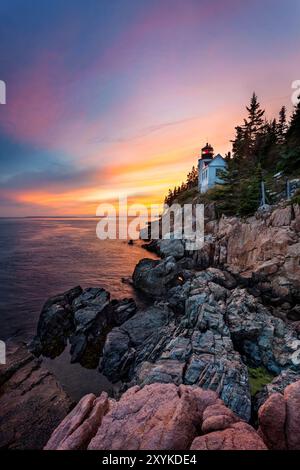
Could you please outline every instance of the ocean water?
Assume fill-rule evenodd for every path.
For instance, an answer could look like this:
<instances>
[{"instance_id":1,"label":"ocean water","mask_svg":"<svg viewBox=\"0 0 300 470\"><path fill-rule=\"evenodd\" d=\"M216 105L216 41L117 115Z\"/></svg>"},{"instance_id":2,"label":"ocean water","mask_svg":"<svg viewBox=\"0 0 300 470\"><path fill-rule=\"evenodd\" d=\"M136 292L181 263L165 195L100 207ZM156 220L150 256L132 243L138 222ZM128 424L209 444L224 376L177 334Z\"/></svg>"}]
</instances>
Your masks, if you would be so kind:
<instances>
[{"instance_id":1,"label":"ocean water","mask_svg":"<svg viewBox=\"0 0 300 470\"><path fill-rule=\"evenodd\" d=\"M139 241L130 246L125 240L99 240L96 235L97 219L66 219L38 218L10 219L0 219L0 340L29 341L34 335L42 306L48 297L64 291L77 285L88 287L103 287L109 291L112 298L134 297L138 304L143 304L144 300L130 285L122 282L122 278L130 277L136 264L141 258L148 257L155 258L155 256L141 248ZM88 370L77 364L70 365L68 348L61 356L53 360L45 359L44 361L49 369L53 371L64 387L74 399L78 399L85 393L111 389L111 384L95 370Z\"/></svg>"}]
</instances>

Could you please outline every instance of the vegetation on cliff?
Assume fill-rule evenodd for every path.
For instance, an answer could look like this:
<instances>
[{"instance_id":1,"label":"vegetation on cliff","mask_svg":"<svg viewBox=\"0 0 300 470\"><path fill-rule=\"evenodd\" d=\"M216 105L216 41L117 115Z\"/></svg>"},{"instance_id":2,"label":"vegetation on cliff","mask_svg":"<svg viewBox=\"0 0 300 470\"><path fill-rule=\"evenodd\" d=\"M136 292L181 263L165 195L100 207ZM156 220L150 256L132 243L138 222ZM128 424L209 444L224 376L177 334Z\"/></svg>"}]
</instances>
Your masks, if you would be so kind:
<instances>
[{"instance_id":1,"label":"vegetation on cliff","mask_svg":"<svg viewBox=\"0 0 300 470\"><path fill-rule=\"evenodd\" d=\"M193 167L192 171L187 175L187 181L180 186L170 190L164 202L168 204L176 202L181 204L190 202L196 198L197 202L215 202L217 214L247 216L253 214L259 206L261 199L261 181L265 183L267 202L272 204L274 195L283 190L287 180L300 176L300 101L296 106L289 123L286 114L286 108L282 107L278 117L268 121L255 93L246 109L247 115L243 123L235 127L235 136L232 142L232 154L226 155L227 165L227 170L222 174L223 184L216 186L203 195L197 194L197 185L198 177L197 170ZM274 178L275 174L279 174L279 178Z\"/></svg>"}]
</instances>

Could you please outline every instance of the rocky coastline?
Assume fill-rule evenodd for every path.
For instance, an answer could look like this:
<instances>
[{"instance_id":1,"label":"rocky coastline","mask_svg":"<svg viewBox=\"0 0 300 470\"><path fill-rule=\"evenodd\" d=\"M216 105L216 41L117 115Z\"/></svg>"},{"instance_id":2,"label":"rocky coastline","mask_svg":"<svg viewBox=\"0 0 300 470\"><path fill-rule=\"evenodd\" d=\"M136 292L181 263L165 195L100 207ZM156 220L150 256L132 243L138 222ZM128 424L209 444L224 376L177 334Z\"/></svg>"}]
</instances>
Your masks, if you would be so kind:
<instances>
[{"instance_id":1,"label":"rocky coastline","mask_svg":"<svg viewBox=\"0 0 300 470\"><path fill-rule=\"evenodd\" d=\"M71 360L89 368L99 369L119 389L114 397L86 395L70 413L64 408L56 425L47 429L49 441L37 444L48 449L250 449L300 449L300 206L284 204L244 220L223 217L219 220L214 219L212 209L206 221L206 238L202 250L188 252L182 240L149 241L146 248L159 254L160 260L143 259L137 264L132 277L133 286L149 299L149 307L137 308L133 299L111 300L108 292L101 288L75 288L49 299L42 309L35 337L30 346L30 355L56 357L63 351L67 344L71 344ZM252 393L253 371L260 369L265 375L257 393Z\"/></svg>"}]
</instances>

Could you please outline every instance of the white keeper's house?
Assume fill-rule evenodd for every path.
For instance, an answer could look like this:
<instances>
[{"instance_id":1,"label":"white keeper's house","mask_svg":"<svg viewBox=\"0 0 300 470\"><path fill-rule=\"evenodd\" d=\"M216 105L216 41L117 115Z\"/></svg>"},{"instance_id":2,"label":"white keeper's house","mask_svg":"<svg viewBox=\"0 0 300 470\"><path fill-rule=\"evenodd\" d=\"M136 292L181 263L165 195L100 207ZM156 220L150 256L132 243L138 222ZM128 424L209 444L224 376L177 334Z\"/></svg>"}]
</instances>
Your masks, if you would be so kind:
<instances>
[{"instance_id":1,"label":"white keeper's house","mask_svg":"<svg viewBox=\"0 0 300 470\"><path fill-rule=\"evenodd\" d=\"M201 152L201 156L198 162L198 188L201 193L205 193L209 189L220 183L223 181L221 177L222 173L226 168L226 161L220 154L214 155L214 150L212 146L207 143L205 147L202 148Z\"/></svg>"}]
</instances>

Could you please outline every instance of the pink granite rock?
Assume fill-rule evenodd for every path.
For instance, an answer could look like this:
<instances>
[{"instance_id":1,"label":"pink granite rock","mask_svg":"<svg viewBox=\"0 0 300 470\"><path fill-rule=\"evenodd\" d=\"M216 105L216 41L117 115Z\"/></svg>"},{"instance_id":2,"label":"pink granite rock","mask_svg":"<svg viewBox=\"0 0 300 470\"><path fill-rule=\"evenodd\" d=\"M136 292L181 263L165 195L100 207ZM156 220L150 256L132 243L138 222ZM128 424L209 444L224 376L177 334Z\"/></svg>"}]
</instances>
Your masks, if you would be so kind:
<instances>
[{"instance_id":1,"label":"pink granite rock","mask_svg":"<svg viewBox=\"0 0 300 470\"><path fill-rule=\"evenodd\" d=\"M90 414L76 430L70 435L58 446L57 450L81 450L86 449L89 443L96 433L101 424L103 417L109 409L109 401L106 393L104 392L93 402L93 407Z\"/></svg>"},{"instance_id":2,"label":"pink granite rock","mask_svg":"<svg viewBox=\"0 0 300 470\"><path fill-rule=\"evenodd\" d=\"M217 395L213 392L190 386L176 386L172 384L162 384L156 383L143 388L135 387L129 389L111 411L104 417L100 428L87 449L134 450L140 449L157 450L175 450L188 449L197 433L197 429L201 426L203 412L207 406L214 404L217 400Z\"/></svg>"},{"instance_id":3,"label":"pink granite rock","mask_svg":"<svg viewBox=\"0 0 300 470\"><path fill-rule=\"evenodd\" d=\"M85 449L92 438L93 438L101 424L102 418L109 408L109 401L106 393L104 392L96 399L95 395L91 394L84 396L68 416L67 416L53 433L44 450L72 450Z\"/></svg>"},{"instance_id":4,"label":"pink granite rock","mask_svg":"<svg viewBox=\"0 0 300 470\"><path fill-rule=\"evenodd\" d=\"M259 409L259 429L258 431L269 449L281 450L285 450L287 447L285 436L286 405L284 398L280 393L273 393Z\"/></svg>"},{"instance_id":5,"label":"pink granite rock","mask_svg":"<svg viewBox=\"0 0 300 470\"><path fill-rule=\"evenodd\" d=\"M205 434L213 431L227 429L230 425L239 421L239 419L230 409L225 406L221 400L218 400L216 404L211 405L206 408L203 414L202 432Z\"/></svg>"},{"instance_id":6,"label":"pink granite rock","mask_svg":"<svg viewBox=\"0 0 300 470\"><path fill-rule=\"evenodd\" d=\"M259 432L269 449L282 450L282 449L295 450L300 450L300 380L287 386L284 391L283 395L276 393L272 394L259 409Z\"/></svg>"},{"instance_id":7,"label":"pink granite rock","mask_svg":"<svg viewBox=\"0 0 300 470\"><path fill-rule=\"evenodd\" d=\"M195 438L191 446L191 450L268 450L263 441L254 429L246 423L238 422L233 424L228 428L224 430L209 433Z\"/></svg>"},{"instance_id":8,"label":"pink granite rock","mask_svg":"<svg viewBox=\"0 0 300 470\"><path fill-rule=\"evenodd\" d=\"M286 421L285 430L287 438L288 448L290 450L300 450L300 381L291 384L285 389L284 394L284 398L286 402Z\"/></svg>"}]
</instances>

